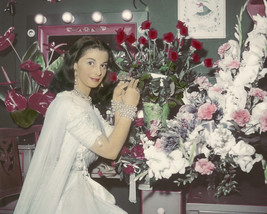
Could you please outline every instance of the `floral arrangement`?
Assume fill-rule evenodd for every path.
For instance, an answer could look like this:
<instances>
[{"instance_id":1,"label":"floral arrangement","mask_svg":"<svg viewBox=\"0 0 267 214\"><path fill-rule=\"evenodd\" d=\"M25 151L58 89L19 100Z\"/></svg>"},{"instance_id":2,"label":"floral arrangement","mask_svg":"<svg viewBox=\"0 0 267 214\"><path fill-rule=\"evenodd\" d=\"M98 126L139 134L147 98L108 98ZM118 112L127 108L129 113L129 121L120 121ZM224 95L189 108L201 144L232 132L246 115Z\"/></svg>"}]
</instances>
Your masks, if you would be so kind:
<instances>
[{"instance_id":1,"label":"floral arrangement","mask_svg":"<svg viewBox=\"0 0 267 214\"><path fill-rule=\"evenodd\" d=\"M56 95L48 91L49 84L53 77L55 72L59 69L63 60L62 56L58 57L54 62L50 63L54 53L62 54L65 53L58 48L65 44L56 45L54 43L45 45L49 47L50 57L47 64L46 63L37 42L35 42L31 45L22 58L19 55L12 44L15 38L14 27L10 27L3 36L0 37L0 51L4 50L11 46L19 59L21 64L19 66L21 70L20 81L18 86L13 86L19 82L10 80L7 73L3 67L1 66L4 75L7 82L3 83L0 83L1 88L10 88L6 90L1 90L0 98L4 103L14 122L20 127L27 128L31 126L39 115L45 116L46 111L49 105Z\"/></svg>"},{"instance_id":2,"label":"floral arrangement","mask_svg":"<svg viewBox=\"0 0 267 214\"><path fill-rule=\"evenodd\" d=\"M157 118L151 119L149 124L144 125L145 114L143 110L139 111L134 126L134 130L129 139L130 145L124 147L121 153L121 157L118 161L118 170L127 175L135 174L135 180L140 182L144 180L152 182L161 179L170 179L178 185L185 185L201 178L206 178L208 189L214 189L216 197L230 194L238 190L238 182L235 178L238 170L249 173L255 163L263 160L263 156L257 153L252 145L259 140L259 135L267 130L267 92L258 87L258 81L265 76L267 70L264 66L267 56L267 18L258 15L254 17L256 21L254 28L248 35L247 39L243 43L241 21L246 4L241 10L236 27L235 40L231 40L219 47L218 52L220 59L212 65L216 70L216 81L213 85L206 76L198 76L183 92L183 104L175 116L171 119L167 119L165 123Z\"/></svg>"},{"instance_id":3,"label":"floral arrangement","mask_svg":"<svg viewBox=\"0 0 267 214\"><path fill-rule=\"evenodd\" d=\"M183 22L179 21L176 26L176 36L171 32L165 33L162 38L158 38L158 31L150 26L152 23L147 20L141 24L141 36L137 39L133 34L128 35L120 28L117 32L116 39L119 51L114 51L117 64L118 64L121 70L117 77L122 80L130 76L139 79L139 88L142 93L142 101L157 103L160 105L167 103L172 107L178 104L181 104L181 96L184 89L187 85L191 83L196 75L196 68L201 65L208 67L212 67L212 59L204 59L203 63L200 60L203 53L203 44L197 40L188 37L188 30L186 26Z\"/></svg>"}]
</instances>

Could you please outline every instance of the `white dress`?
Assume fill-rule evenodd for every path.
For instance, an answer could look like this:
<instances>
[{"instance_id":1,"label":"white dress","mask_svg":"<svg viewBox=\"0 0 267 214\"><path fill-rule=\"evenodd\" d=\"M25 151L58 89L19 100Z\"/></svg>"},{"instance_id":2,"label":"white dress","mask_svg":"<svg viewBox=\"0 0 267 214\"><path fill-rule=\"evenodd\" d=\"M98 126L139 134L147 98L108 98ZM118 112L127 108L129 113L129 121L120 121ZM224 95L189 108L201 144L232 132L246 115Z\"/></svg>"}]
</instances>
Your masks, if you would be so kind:
<instances>
[{"instance_id":1,"label":"white dress","mask_svg":"<svg viewBox=\"0 0 267 214\"><path fill-rule=\"evenodd\" d=\"M101 134L108 136L114 129L101 116L99 110L90 105L90 103L78 96L72 91L66 91L58 94L54 101L50 105L47 111L42 131L39 138L20 196L14 214L71 214L75 213L80 214L123 214L127 213L116 205L114 197L106 189L91 178L88 172L88 167L99 157L89 149Z\"/></svg>"}]
</instances>

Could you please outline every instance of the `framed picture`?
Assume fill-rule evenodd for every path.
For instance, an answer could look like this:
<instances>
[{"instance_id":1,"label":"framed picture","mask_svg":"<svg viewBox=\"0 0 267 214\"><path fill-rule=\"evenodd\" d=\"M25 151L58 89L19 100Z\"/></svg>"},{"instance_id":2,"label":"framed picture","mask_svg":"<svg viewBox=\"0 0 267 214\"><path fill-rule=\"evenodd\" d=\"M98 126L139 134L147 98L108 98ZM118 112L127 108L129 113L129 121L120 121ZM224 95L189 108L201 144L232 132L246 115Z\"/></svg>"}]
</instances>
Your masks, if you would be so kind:
<instances>
[{"instance_id":1,"label":"framed picture","mask_svg":"<svg viewBox=\"0 0 267 214\"><path fill-rule=\"evenodd\" d=\"M202 39L209 38L226 38L226 6L225 0L178 0L178 20L185 22L188 27L189 36L196 38Z\"/></svg>"}]
</instances>

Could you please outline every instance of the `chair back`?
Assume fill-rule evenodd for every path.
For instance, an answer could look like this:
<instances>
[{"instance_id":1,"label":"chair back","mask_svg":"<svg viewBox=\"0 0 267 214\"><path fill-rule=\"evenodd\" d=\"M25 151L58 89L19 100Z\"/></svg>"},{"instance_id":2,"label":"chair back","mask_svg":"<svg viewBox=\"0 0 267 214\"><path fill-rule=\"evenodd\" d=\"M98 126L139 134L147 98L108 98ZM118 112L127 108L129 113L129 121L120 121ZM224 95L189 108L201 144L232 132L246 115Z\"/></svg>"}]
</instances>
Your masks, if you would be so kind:
<instances>
[{"instance_id":1,"label":"chair back","mask_svg":"<svg viewBox=\"0 0 267 214\"><path fill-rule=\"evenodd\" d=\"M33 134L34 140L33 144L36 144L42 127L42 125L34 125L27 129L19 128L0 128L0 200L4 199L4 198L16 195L20 193L22 186L22 176L19 158L18 145L19 137L25 136Z\"/></svg>"}]
</instances>

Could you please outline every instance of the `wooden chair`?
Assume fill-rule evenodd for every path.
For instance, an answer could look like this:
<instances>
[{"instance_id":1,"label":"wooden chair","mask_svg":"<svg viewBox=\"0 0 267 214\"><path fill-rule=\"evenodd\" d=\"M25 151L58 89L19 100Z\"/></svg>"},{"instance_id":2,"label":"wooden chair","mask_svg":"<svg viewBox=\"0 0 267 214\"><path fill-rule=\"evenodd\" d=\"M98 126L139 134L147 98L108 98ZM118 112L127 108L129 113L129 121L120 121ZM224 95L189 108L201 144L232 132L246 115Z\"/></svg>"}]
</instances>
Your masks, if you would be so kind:
<instances>
[{"instance_id":1,"label":"wooden chair","mask_svg":"<svg viewBox=\"0 0 267 214\"><path fill-rule=\"evenodd\" d=\"M36 144L42 127L42 125L34 125L27 129L19 128L0 128L0 214L7 213L13 213L15 206L23 184L22 177L18 148L19 139L24 136L31 136L32 144Z\"/></svg>"}]
</instances>

